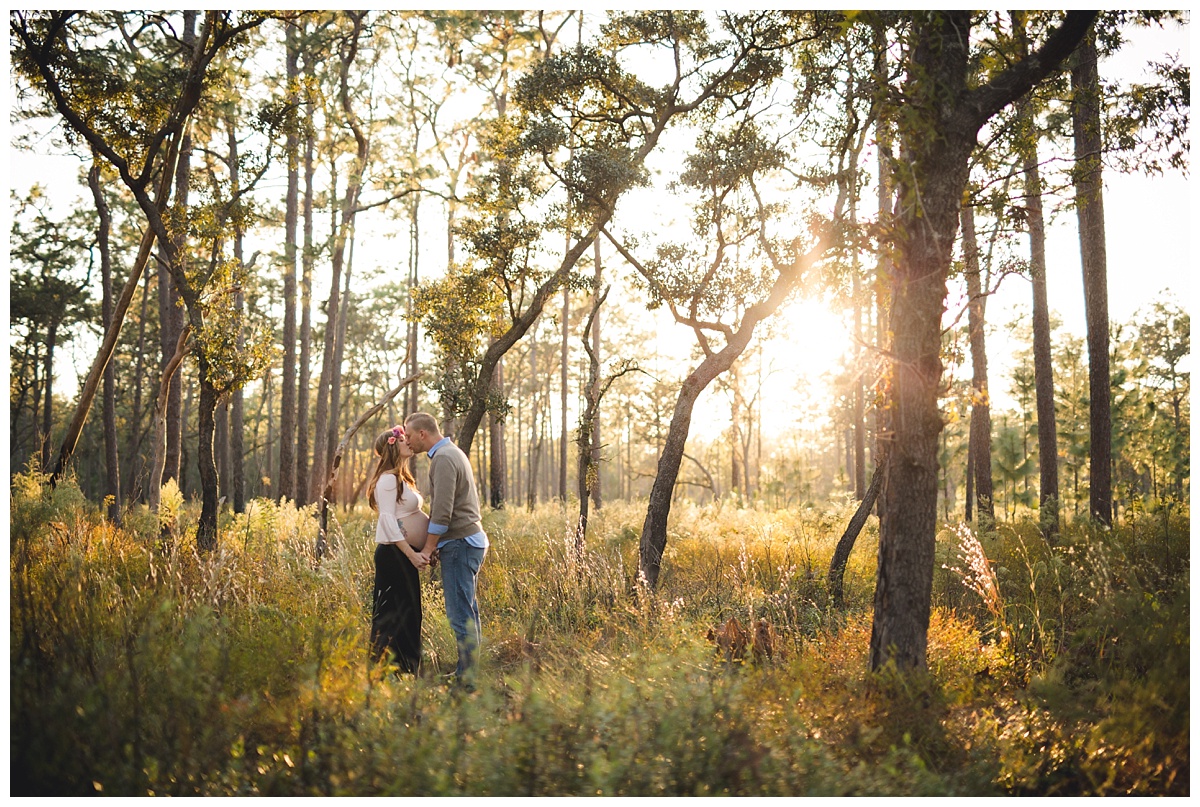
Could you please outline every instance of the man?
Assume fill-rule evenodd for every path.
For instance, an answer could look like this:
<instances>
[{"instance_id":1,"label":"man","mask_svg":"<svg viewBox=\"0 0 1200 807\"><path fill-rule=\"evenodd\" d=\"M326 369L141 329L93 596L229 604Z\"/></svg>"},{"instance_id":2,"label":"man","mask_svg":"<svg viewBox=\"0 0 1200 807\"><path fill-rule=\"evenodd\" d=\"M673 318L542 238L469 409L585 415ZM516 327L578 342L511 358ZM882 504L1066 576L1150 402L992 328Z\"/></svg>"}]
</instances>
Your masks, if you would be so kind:
<instances>
[{"instance_id":1,"label":"man","mask_svg":"<svg viewBox=\"0 0 1200 807\"><path fill-rule=\"evenodd\" d=\"M437 539L428 541L421 554L429 561L436 550L441 566L447 616L457 641L458 661L454 677L459 685L472 689L478 650L481 643L481 627L476 594L477 576L490 543L481 525L479 500L472 469L467 455L447 437L443 436L433 416L418 411L405 420L406 441L413 452L425 451L430 459L429 476L431 489L428 533Z\"/></svg>"}]
</instances>

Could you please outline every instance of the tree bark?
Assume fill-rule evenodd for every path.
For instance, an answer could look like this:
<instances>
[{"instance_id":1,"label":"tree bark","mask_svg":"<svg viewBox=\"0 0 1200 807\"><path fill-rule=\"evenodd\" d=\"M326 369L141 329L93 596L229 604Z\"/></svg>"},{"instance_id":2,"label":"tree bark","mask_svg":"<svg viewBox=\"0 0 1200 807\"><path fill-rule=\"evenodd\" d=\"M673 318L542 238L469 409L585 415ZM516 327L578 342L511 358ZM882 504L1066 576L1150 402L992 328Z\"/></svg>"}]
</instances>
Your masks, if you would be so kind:
<instances>
[{"instance_id":1,"label":"tree bark","mask_svg":"<svg viewBox=\"0 0 1200 807\"><path fill-rule=\"evenodd\" d=\"M180 334L169 361L162 374L153 417L154 436L153 445L153 456L150 474L150 481L163 478L166 455L166 412L168 404L172 379L178 377L177 372L191 346L190 327L186 325ZM147 493L147 502L151 512L157 512L161 499L161 483L157 485L150 484Z\"/></svg>"},{"instance_id":2,"label":"tree bark","mask_svg":"<svg viewBox=\"0 0 1200 807\"><path fill-rule=\"evenodd\" d=\"M180 294L171 272L159 271L159 310L161 355L160 369L165 368L173 353L174 347L184 326L184 311L180 304ZM165 411L165 462L161 479L151 479L152 486L160 486L172 477L179 481L182 449L182 377L178 375L170 381L170 392ZM186 248L186 212L188 204L188 185L190 177L191 136L184 131L176 172L175 202L176 222L172 231L173 252L182 258Z\"/></svg>"},{"instance_id":3,"label":"tree bark","mask_svg":"<svg viewBox=\"0 0 1200 807\"><path fill-rule=\"evenodd\" d=\"M855 247L852 254L851 277L852 281L853 323L855 342L853 389L853 471L855 498L861 502L866 495L867 488L866 473L866 443L865 398L863 383L863 372L862 345L864 339L862 317L861 271L859 263L859 249ZM856 159L851 170L849 208L851 232L857 232L857 204L858 200L857 165Z\"/></svg>"},{"instance_id":4,"label":"tree bark","mask_svg":"<svg viewBox=\"0 0 1200 807\"><path fill-rule=\"evenodd\" d=\"M345 278L337 321L336 338L334 348L333 370L330 388L329 420L330 426L327 437L327 456L331 457L335 449L341 414L342 384L342 368L344 360L345 342L349 312L352 303L351 282L354 248L354 229L351 225L349 259L346 264Z\"/></svg>"},{"instance_id":5,"label":"tree bark","mask_svg":"<svg viewBox=\"0 0 1200 807\"><path fill-rule=\"evenodd\" d=\"M916 12L911 29L910 68L904 87L906 108L912 113L898 118L905 171L896 173L902 194L897 209L897 257L892 286L892 376L886 406L893 433L880 496L881 531L869 663L874 670L893 662L900 670L925 670L937 511L939 410L938 393L941 382L941 315L945 308L946 282L970 156L980 127L1003 107L1020 97L1068 56L1094 18L1095 12L1068 12L1065 22L1051 33L1039 51L1009 65L987 83L968 89L970 12Z\"/></svg>"},{"instance_id":6,"label":"tree bark","mask_svg":"<svg viewBox=\"0 0 1200 807\"><path fill-rule=\"evenodd\" d=\"M568 367L569 353L568 348L570 303L568 287L564 284L562 291L563 301L561 329L562 327L560 366L560 405L561 429L559 465L559 497L565 505L567 498L568 439L568 417L567 413L568 397Z\"/></svg>"},{"instance_id":7,"label":"tree bark","mask_svg":"<svg viewBox=\"0 0 1200 807\"><path fill-rule=\"evenodd\" d=\"M336 435L336 418L331 416L331 398L338 393L332 387L335 371L335 353L337 345L340 284L347 243L361 188L368 155L368 142L351 104L349 85L349 71L357 55L365 13L352 12L353 30L347 47L340 61L339 94L342 109L356 141L356 153L341 206L340 222L334 228L331 289L327 312L324 355L318 393L314 458L312 465L313 493L315 498L322 495L328 471L332 435Z\"/></svg>"},{"instance_id":8,"label":"tree bark","mask_svg":"<svg viewBox=\"0 0 1200 807\"><path fill-rule=\"evenodd\" d=\"M1073 95L1072 110L1075 156L1074 180L1084 284L1089 366L1090 418L1089 480L1091 516L1102 524L1112 525L1111 446L1111 403L1106 246L1102 183L1102 136L1100 112L1101 101L1094 30L1090 31L1077 52L1071 75Z\"/></svg>"},{"instance_id":9,"label":"tree bark","mask_svg":"<svg viewBox=\"0 0 1200 807\"><path fill-rule=\"evenodd\" d=\"M231 489L234 513L244 513L246 508L245 454L244 445L244 388L240 386L232 391L229 409L230 432L229 439L230 467L229 476L225 477L227 489ZM237 154L237 142L232 121L229 121L230 165L230 176L231 188L236 192L241 188ZM243 242L245 238L241 222L235 222L234 227L233 251L234 259L239 267L245 268ZM235 293L234 303L238 322L242 323L245 306L244 292L240 285ZM245 344L245 332L239 332L237 343L240 350Z\"/></svg>"},{"instance_id":10,"label":"tree bark","mask_svg":"<svg viewBox=\"0 0 1200 807\"><path fill-rule=\"evenodd\" d=\"M968 292L968 331L973 373L972 380L972 404L970 426L971 467L974 474L977 514L982 529L989 529L995 519L993 501L994 493L992 475L990 402L985 333L986 296L982 288L978 243L975 230L973 208L966 206L961 210L962 243Z\"/></svg>"},{"instance_id":11,"label":"tree bark","mask_svg":"<svg viewBox=\"0 0 1200 807\"><path fill-rule=\"evenodd\" d=\"M51 452L51 432L53 421L52 415L53 357L56 345L58 323L56 319L51 321L47 329L46 342L46 351L43 361L43 370L44 380L43 391L44 395L41 440L42 468L44 473L49 467Z\"/></svg>"},{"instance_id":12,"label":"tree bark","mask_svg":"<svg viewBox=\"0 0 1200 807\"><path fill-rule=\"evenodd\" d=\"M104 371L102 413L106 470L105 497L112 497L108 507L108 518L116 524L120 525L121 492L116 421L115 380L115 366L110 362ZM110 241L111 217L107 202L100 187L100 165L95 159L88 175L88 182L96 207L98 218L97 242L100 255L102 286L102 326L107 331L112 325L114 304Z\"/></svg>"},{"instance_id":13,"label":"tree bark","mask_svg":"<svg viewBox=\"0 0 1200 807\"><path fill-rule=\"evenodd\" d=\"M50 101L72 129L117 169L123 183L132 191L150 226L143 240L139 256L126 287L130 300L147 260L153 240L158 239L164 250L172 252L162 217L175 169L178 138L201 97L207 68L217 53L238 35L260 23L261 17L239 26L226 25L216 11L206 13L198 46L192 48L177 98L170 108L162 127L148 137L142 166L133 166L108 143L74 108L54 67L66 38L42 42L35 41L29 28L20 17L14 19L13 32L26 52L32 55ZM111 356L129 302L124 292L114 314L114 327L108 331L83 387L73 418L67 429L54 469L47 482L53 488L73 453L105 368ZM145 191L158 165L161 184L155 200ZM160 158L164 143L168 145L165 160Z\"/></svg>"},{"instance_id":14,"label":"tree bark","mask_svg":"<svg viewBox=\"0 0 1200 807\"><path fill-rule=\"evenodd\" d=\"M303 242L301 289L301 311L296 438L296 506L305 505L309 500L309 409L310 401L312 328L311 319L312 297L312 275L314 260L313 231L314 225L314 165L315 133L312 125L313 105L310 92L305 94L305 193L303 203ZM312 59L305 64L305 75L311 81L313 73Z\"/></svg>"},{"instance_id":15,"label":"tree bark","mask_svg":"<svg viewBox=\"0 0 1200 807\"><path fill-rule=\"evenodd\" d=\"M132 409L125 455L129 461L125 483L123 489L128 492L129 499L145 498L138 480L142 478L139 469L144 473L145 465L140 452L146 431L142 428L144 367L146 352L145 336L148 313L149 283L142 290L136 354L134 365L134 385ZM106 333L112 326L106 327Z\"/></svg>"},{"instance_id":16,"label":"tree bark","mask_svg":"<svg viewBox=\"0 0 1200 807\"><path fill-rule=\"evenodd\" d=\"M645 518L639 546L639 578L650 589L656 588L667 541L667 525L673 494L690 428L690 422L696 400L711 381L728 370L748 345L758 324L776 311L799 281L829 246L828 235L823 233L814 246L805 253L795 255L792 264L782 266L770 290L765 297L747 308L737 329L727 333L725 347L717 352L709 352L683 382L675 406L665 442L662 448ZM620 253L635 267L640 265L635 258L606 232Z\"/></svg>"},{"instance_id":17,"label":"tree bark","mask_svg":"<svg viewBox=\"0 0 1200 807\"><path fill-rule=\"evenodd\" d=\"M870 485L865 489L863 497L835 548L827 577L828 585L834 607L840 609L844 607L844 576L849 557L863 526L875 505L882 484L883 474L878 463L872 475Z\"/></svg>"},{"instance_id":18,"label":"tree bark","mask_svg":"<svg viewBox=\"0 0 1200 807\"><path fill-rule=\"evenodd\" d=\"M1038 429L1040 484L1040 525L1047 538L1053 540L1059 530L1059 502L1058 453L1050 324L1046 282L1045 238L1041 183L1036 142L1033 142L1023 161L1026 208L1030 242L1033 297L1033 341Z\"/></svg>"},{"instance_id":19,"label":"tree bark","mask_svg":"<svg viewBox=\"0 0 1200 807\"><path fill-rule=\"evenodd\" d=\"M282 333L283 344L280 423L279 483L276 500L296 499L296 455L295 451L297 379L296 342L296 315L297 233L299 182L299 136L296 126L288 128L285 147L285 158L287 162L287 184L286 188L283 275L283 292L284 314ZM286 23L286 57L287 103L298 108L299 58L299 37L295 24Z\"/></svg>"},{"instance_id":20,"label":"tree bark","mask_svg":"<svg viewBox=\"0 0 1200 807\"><path fill-rule=\"evenodd\" d=\"M198 437L197 456L202 506L197 528L196 540L198 549L207 553L217 548L218 489L219 481L214 454L215 422L214 415L219 394L210 381L210 371L203 353L198 350L197 357L199 366Z\"/></svg>"},{"instance_id":21,"label":"tree bark","mask_svg":"<svg viewBox=\"0 0 1200 807\"><path fill-rule=\"evenodd\" d=\"M504 420L493 411L489 416L490 464L489 484L490 504L493 509L503 509L507 497L506 484L507 470ZM497 365L493 375L492 391L497 400L503 400L505 396L503 364L502 359Z\"/></svg>"},{"instance_id":22,"label":"tree bark","mask_svg":"<svg viewBox=\"0 0 1200 807\"><path fill-rule=\"evenodd\" d=\"M599 378L601 359L601 319L598 306L594 317L591 335L592 344L591 363L592 371L595 377ZM599 402L597 402L597 409L593 416L591 450L593 466L599 469L601 458L601 420L599 410ZM593 244L594 254L594 294L598 294L602 281L602 270L600 242L597 238ZM602 507L602 479L598 469L591 486L592 503L597 512Z\"/></svg>"}]
</instances>

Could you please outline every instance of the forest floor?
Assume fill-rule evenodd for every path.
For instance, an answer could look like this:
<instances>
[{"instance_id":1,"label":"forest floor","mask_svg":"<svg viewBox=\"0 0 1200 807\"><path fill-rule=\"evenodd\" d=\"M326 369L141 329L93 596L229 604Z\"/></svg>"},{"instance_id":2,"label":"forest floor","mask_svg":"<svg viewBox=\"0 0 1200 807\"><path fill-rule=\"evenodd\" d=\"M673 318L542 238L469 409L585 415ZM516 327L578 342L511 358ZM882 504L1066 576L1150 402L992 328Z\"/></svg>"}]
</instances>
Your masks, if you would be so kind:
<instances>
[{"instance_id":1,"label":"forest floor","mask_svg":"<svg viewBox=\"0 0 1200 807\"><path fill-rule=\"evenodd\" d=\"M871 519L846 570L846 607L832 608L825 579L827 564L854 506L848 502L777 512L719 504L675 504L658 590L638 591L636 557L645 503L610 502L593 515L584 557L574 556L574 511L553 505L488 512L484 519L492 544L478 583L485 642L478 690L468 694L441 683L456 658L437 576L423 572L425 668L419 677L389 675L367 663L374 515L364 507L340 512L331 554L317 563L314 510L254 500L245 515L223 514L219 550L201 555L194 548L195 508L166 496L167 534L144 508L128 510L122 528L112 528L70 482L44 494L33 476L17 476L10 497L11 794L16 795L938 795L1184 795L1189 793L1189 514L1185 505L1142 509L1112 531L1071 523L1050 547L1029 519L981 533L951 523L939 532L926 676L867 673L877 531Z\"/></svg>"}]
</instances>

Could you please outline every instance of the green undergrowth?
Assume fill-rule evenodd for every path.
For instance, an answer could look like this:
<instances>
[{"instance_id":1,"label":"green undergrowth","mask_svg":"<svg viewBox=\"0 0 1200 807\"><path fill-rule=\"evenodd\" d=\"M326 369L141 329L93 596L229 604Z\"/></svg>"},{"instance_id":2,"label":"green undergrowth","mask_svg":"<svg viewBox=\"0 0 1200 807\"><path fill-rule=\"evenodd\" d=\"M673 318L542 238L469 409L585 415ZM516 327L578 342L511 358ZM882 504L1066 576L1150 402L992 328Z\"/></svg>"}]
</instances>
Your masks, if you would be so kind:
<instances>
[{"instance_id":1,"label":"green undergrowth","mask_svg":"<svg viewBox=\"0 0 1200 807\"><path fill-rule=\"evenodd\" d=\"M336 514L329 555L316 562L314 509L254 500L244 515L222 514L220 549L201 555L194 547L195 505L184 504L164 519L136 508L114 529L70 481L45 494L31 476L17 476L10 497L10 755L13 795L1009 795L1186 794L1189 790L1188 513L1144 513L1113 531L1072 524L1051 547L1032 524L1003 525L982 535L949 525L939 533L926 674L867 673L877 530L869 521L846 569L846 609L831 608L824 574L853 503L775 512L723 504L675 504L658 591L638 587L637 544L645 504L612 502L593 514L583 557L576 554L573 513L556 505L491 512L484 519L493 544L479 580L485 643L479 691L466 695L439 682L456 660L438 581L424 574L425 665L421 677L394 677L366 664L374 514L363 508ZM722 652L708 635L731 619L766 632L760 654ZM974 540L986 562L972 569L962 559Z\"/></svg>"}]
</instances>

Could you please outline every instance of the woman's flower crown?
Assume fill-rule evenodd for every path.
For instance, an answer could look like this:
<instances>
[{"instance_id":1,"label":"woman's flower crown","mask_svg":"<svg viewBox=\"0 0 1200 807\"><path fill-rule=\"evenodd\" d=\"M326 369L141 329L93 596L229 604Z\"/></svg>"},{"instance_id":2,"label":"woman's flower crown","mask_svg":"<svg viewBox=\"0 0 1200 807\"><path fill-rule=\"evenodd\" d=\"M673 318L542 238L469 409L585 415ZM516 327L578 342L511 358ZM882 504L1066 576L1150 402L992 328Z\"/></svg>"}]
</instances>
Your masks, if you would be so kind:
<instances>
[{"instance_id":1,"label":"woman's flower crown","mask_svg":"<svg viewBox=\"0 0 1200 807\"><path fill-rule=\"evenodd\" d=\"M397 425L392 427L392 436L389 437L387 441L389 445L394 445L397 439L404 435L404 431L402 427Z\"/></svg>"}]
</instances>

